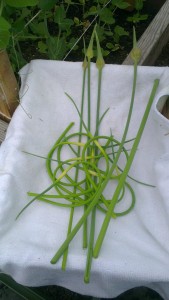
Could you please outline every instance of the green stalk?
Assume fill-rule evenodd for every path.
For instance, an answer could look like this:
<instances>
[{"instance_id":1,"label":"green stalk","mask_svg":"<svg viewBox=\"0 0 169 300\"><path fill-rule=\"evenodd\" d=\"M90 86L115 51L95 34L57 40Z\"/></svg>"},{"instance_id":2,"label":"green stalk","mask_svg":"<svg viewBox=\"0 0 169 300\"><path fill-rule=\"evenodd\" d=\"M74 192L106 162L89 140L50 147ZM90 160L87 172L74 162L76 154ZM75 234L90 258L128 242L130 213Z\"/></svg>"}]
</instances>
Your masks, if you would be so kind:
<instances>
[{"instance_id":1,"label":"green stalk","mask_svg":"<svg viewBox=\"0 0 169 300\"><path fill-rule=\"evenodd\" d=\"M85 221L84 220L83 229L83 249L87 248L88 242L88 236L87 225L88 221L87 223L87 217ZM90 185L89 187L86 181L85 186L85 190L90 189ZM83 207L84 213L87 207L87 204L84 204L84 209ZM87 199L88 195L86 196L85 194L85 199Z\"/></svg>"},{"instance_id":2,"label":"green stalk","mask_svg":"<svg viewBox=\"0 0 169 300\"><path fill-rule=\"evenodd\" d=\"M106 186L109 179L108 177L107 177L98 190L94 196L92 201L91 203L86 209L83 215L67 237L67 238L58 250L54 256L51 260L51 263L54 264L57 262L62 255L65 250L69 244L81 227L92 210L98 202L100 197L101 196L103 191Z\"/></svg>"},{"instance_id":3,"label":"green stalk","mask_svg":"<svg viewBox=\"0 0 169 300\"><path fill-rule=\"evenodd\" d=\"M68 166L56 180L55 178L55 180L52 185L51 185L41 193L34 197L20 212L20 213L17 215L16 220L26 208L36 200L39 199L47 193L45 192L47 192L57 185L62 179L62 178L66 176L66 175L72 168L77 167L77 163L74 163L70 165L69 164L69 168Z\"/></svg>"},{"instance_id":4,"label":"green stalk","mask_svg":"<svg viewBox=\"0 0 169 300\"><path fill-rule=\"evenodd\" d=\"M67 133L71 128L74 124L72 121L68 126L63 132L57 140L49 152L47 158L46 162L46 166L48 174L52 181L54 180L53 175L52 169L51 166L52 157L54 152L55 152L56 146L60 143Z\"/></svg>"},{"instance_id":5,"label":"green stalk","mask_svg":"<svg viewBox=\"0 0 169 300\"><path fill-rule=\"evenodd\" d=\"M97 258L99 253L110 221L111 215L117 202L118 198L119 195L123 186L128 173L132 164L139 143L144 129L145 127L148 116L158 87L159 81L157 78L154 82L153 88L150 97L143 117L136 137L133 144L129 157L123 172L121 176L118 184L112 199L101 229L95 245L93 256Z\"/></svg>"},{"instance_id":6,"label":"green stalk","mask_svg":"<svg viewBox=\"0 0 169 300\"><path fill-rule=\"evenodd\" d=\"M94 37L95 27L94 27L87 51L86 50L86 55L88 62L88 81L87 85L88 89L87 88L88 92L87 98L88 106L87 128L90 133L91 123L91 103L90 105L91 97L91 91L90 87L91 81L91 75L90 70L91 64L91 60L93 57L93 43ZM87 240L87 219L86 219L83 226L83 247L84 249L87 248L88 241ZM85 213L87 207L85 204L84 207L84 211ZM88 157L90 154L89 149L87 152ZM87 188L88 182L86 182L85 187L86 188ZM88 139L89 141L89 136ZM80 119L82 120L82 118ZM82 121L80 122L82 123Z\"/></svg>"},{"instance_id":7,"label":"green stalk","mask_svg":"<svg viewBox=\"0 0 169 300\"><path fill-rule=\"evenodd\" d=\"M86 66L87 68L86 56L83 63L83 76L82 91L81 108L81 115L83 119L84 101L85 83L86 77ZM75 206L71 207L69 221L68 227L67 236L69 235L72 229L73 220L74 212L74 207ZM68 252L68 246L63 255L62 266L62 270L65 270L66 268ZM82 134L81 136L82 130L82 122L80 118L79 134L80 132L78 142L81 142L82 138ZM75 173L75 177L74 181L77 182L79 173L79 169L77 166ZM78 147L77 156L78 157L80 157L80 147ZM76 186L74 186L73 193L76 193ZM86 237L86 233L84 232L83 236L84 238Z\"/></svg>"},{"instance_id":8,"label":"green stalk","mask_svg":"<svg viewBox=\"0 0 169 300\"><path fill-rule=\"evenodd\" d=\"M104 61L102 55L98 37L96 31L95 33L97 45L98 57L96 63L96 65L98 69L98 92L97 101L96 120L96 125L95 136L98 136L99 134L99 128L100 112L101 92L101 88L102 70L104 65ZM89 243L87 257L85 272L84 277L84 281L85 283L89 283L90 279L90 274L92 262L93 253L94 239L95 233L96 213L96 206L95 206L92 211L91 219L90 232ZM97 156L98 154L98 146L97 148L95 144L94 151L95 152L94 155ZM97 177L94 178L94 182L97 186Z\"/></svg>"},{"instance_id":9,"label":"green stalk","mask_svg":"<svg viewBox=\"0 0 169 300\"><path fill-rule=\"evenodd\" d=\"M89 132L90 130L91 123L90 125L91 114L90 99L91 96L90 91L90 56L88 59L88 119L87 126ZM87 240L87 219L86 219L83 226L83 247L84 249L87 248L88 241ZM85 190L87 188L87 184L89 183L86 182L85 186ZM86 205L84 205L84 213L86 209ZM88 157L90 154L90 153L88 150L87 153ZM89 141L89 136L88 139Z\"/></svg>"},{"instance_id":10,"label":"green stalk","mask_svg":"<svg viewBox=\"0 0 169 300\"><path fill-rule=\"evenodd\" d=\"M92 211L91 219L90 232L89 243L87 257L85 272L84 277L84 281L85 283L89 283L90 279L90 274L92 261L93 253L94 240L95 232L96 214L96 206L95 206ZM101 89L101 85L102 69L99 69L98 80L98 96L97 103L96 122L96 130L95 135L98 136L99 132L99 125L100 107L100 102L101 98L100 95ZM95 154L97 157L98 153L98 149L95 145ZM97 183L97 179L95 176L94 181L96 185Z\"/></svg>"},{"instance_id":11,"label":"green stalk","mask_svg":"<svg viewBox=\"0 0 169 300\"><path fill-rule=\"evenodd\" d=\"M71 208L70 212L69 221L67 233L67 237L70 233L72 228L73 221L74 211L74 203L73 206ZM68 246L64 252L62 262L62 270L64 271L66 268L68 254L69 244Z\"/></svg>"},{"instance_id":12,"label":"green stalk","mask_svg":"<svg viewBox=\"0 0 169 300\"><path fill-rule=\"evenodd\" d=\"M95 194L91 203L87 208L83 215L73 229L56 253L52 259L51 258L51 263L54 264L58 261L69 244L79 230L90 213L95 206L98 202L102 193L107 185L108 182L114 169L114 165L113 164L106 178ZM148 116L149 110L153 101L153 98L157 89L157 88L159 81L160 80L156 80L154 84L150 99L151 101L152 102L148 103L148 109L146 109L146 112L143 118L144 118L144 122L147 116ZM144 129L143 126L144 128L143 120L141 124L142 131ZM137 148L136 143L134 143L136 148L135 150L135 152ZM138 138L137 140L137 144L139 142ZM131 167L131 160L130 158L130 165ZM95 251L95 256L97 256L97 254ZM127 172L127 169L126 170L125 172ZM129 164L128 166L127 168L129 167Z\"/></svg>"},{"instance_id":13,"label":"green stalk","mask_svg":"<svg viewBox=\"0 0 169 300\"><path fill-rule=\"evenodd\" d=\"M88 98L87 96L88 100L88 122L87 120L88 127L88 131L90 131L91 125L91 103L90 105L91 97L91 91L90 87L91 75L90 70L91 60L89 57L88 62Z\"/></svg>"},{"instance_id":14,"label":"green stalk","mask_svg":"<svg viewBox=\"0 0 169 300\"><path fill-rule=\"evenodd\" d=\"M48 155L46 163L47 170L49 175L53 182L53 177L50 163L51 161L52 154L54 150L53 150L55 145L60 142L65 135L71 128L74 124L75 123L71 122L61 135L55 144L52 148ZM54 187L55 187L58 181L59 180L55 180L52 185L51 185L41 193L33 198L28 204L24 206L20 212L18 214L16 218L16 221L19 217L25 210L30 205L39 197L43 196L43 195Z\"/></svg>"}]
</instances>

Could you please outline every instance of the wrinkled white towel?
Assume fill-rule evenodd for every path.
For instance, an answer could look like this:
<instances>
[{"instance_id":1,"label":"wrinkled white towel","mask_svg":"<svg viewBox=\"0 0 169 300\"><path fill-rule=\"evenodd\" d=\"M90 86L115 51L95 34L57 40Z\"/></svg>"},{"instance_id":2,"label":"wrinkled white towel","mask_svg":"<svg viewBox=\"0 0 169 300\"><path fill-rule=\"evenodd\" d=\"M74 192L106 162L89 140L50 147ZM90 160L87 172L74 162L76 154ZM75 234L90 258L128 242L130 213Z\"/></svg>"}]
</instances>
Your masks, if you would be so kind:
<instances>
[{"instance_id":1,"label":"wrinkled white towel","mask_svg":"<svg viewBox=\"0 0 169 300\"><path fill-rule=\"evenodd\" d=\"M165 300L169 299L169 120L161 115L160 111L169 94L169 68L139 67L135 103L128 138L134 138L136 134L152 88L154 79L159 78L160 84L140 143L129 174L139 180L155 185L155 188L147 187L129 180L136 193L136 204L132 212L125 216L111 221L98 259L93 259L92 265L91 280L89 284L83 283L83 275L86 258L86 251L82 249L82 230L80 230L70 245L67 268L65 272L61 270L61 260L55 265L50 264L51 259L66 237L69 214L69 209L53 206L36 200L15 222L15 217L21 209L31 198L27 196L27 191L40 192L51 184L45 168L45 160L25 154L22 150L46 156L55 141L71 121L76 121L71 133L78 130L79 117L72 103L66 96L65 91L72 96L80 108L82 79L82 68L81 63L34 60L20 71L22 82L20 93L22 107L18 107L10 123L5 140L0 147L0 267L1 271L12 276L16 281L24 285L31 286L56 285L65 287L81 294L107 298L114 297L131 288L141 286L147 286L159 292ZM133 70L133 66L105 65L103 72L101 112L110 107L101 124L100 134L110 135L110 127L114 136L120 140L123 132L127 115L131 93ZM92 64L92 83L91 90L93 119L96 111L97 79L97 68ZM96 237L103 218L103 213L97 212ZM76 209L74 224L79 220L82 210Z\"/></svg>"}]
</instances>

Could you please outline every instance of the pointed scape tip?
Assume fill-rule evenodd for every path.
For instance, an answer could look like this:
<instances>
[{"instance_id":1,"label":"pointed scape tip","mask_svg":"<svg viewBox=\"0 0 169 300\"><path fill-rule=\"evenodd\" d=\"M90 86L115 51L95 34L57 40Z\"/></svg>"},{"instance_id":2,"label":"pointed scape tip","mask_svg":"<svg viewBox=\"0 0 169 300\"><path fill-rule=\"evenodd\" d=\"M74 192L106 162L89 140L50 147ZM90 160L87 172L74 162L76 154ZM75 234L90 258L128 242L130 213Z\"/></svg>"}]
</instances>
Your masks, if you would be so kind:
<instances>
[{"instance_id":1,"label":"pointed scape tip","mask_svg":"<svg viewBox=\"0 0 169 300\"><path fill-rule=\"evenodd\" d=\"M102 51L100 45L99 39L97 33L97 31L95 31L95 34L97 46L97 56L96 65L99 70L102 70L105 64L105 62L103 58Z\"/></svg>"},{"instance_id":2,"label":"pointed scape tip","mask_svg":"<svg viewBox=\"0 0 169 300\"><path fill-rule=\"evenodd\" d=\"M90 61L91 57L92 59L94 55L93 49L93 45L94 37L96 29L96 24L95 26L92 33L90 40L89 45L86 52L86 56Z\"/></svg>"},{"instance_id":3,"label":"pointed scape tip","mask_svg":"<svg viewBox=\"0 0 169 300\"><path fill-rule=\"evenodd\" d=\"M96 65L99 70L103 69L103 68L105 64L104 59L100 58L99 60L99 57L96 61Z\"/></svg>"},{"instance_id":4,"label":"pointed scape tip","mask_svg":"<svg viewBox=\"0 0 169 300\"><path fill-rule=\"evenodd\" d=\"M137 47L137 43L136 34L135 28L133 25L133 48L136 48Z\"/></svg>"},{"instance_id":5,"label":"pointed scape tip","mask_svg":"<svg viewBox=\"0 0 169 300\"><path fill-rule=\"evenodd\" d=\"M141 56L141 51L139 47L137 45L137 41L136 36L135 27L133 27L133 48L130 55L132 59L134 62L135 63L137 64L140 60Z\"/></svg>"}]
</instances>

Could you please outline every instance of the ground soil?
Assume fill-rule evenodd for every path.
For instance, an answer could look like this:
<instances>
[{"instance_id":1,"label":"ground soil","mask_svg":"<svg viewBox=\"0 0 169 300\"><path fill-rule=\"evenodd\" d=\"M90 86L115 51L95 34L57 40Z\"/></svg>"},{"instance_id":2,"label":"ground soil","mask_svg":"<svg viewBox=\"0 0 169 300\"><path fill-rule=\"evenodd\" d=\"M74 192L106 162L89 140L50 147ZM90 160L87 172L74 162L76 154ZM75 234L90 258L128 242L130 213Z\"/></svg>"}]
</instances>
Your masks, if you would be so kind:
<instances>
[{"instance_id":1,"label":"ground soil","mask_svg":"<svg viewBox=\"0 0 169 300\"><path fill-rule=\"evenodd\" d=\"M118 10L115 14L115 18L118 25L123 27L129 34L128 36L121 37L120 42L120 48L116 51L111 51L108 56L104 57L106 63L117 64L121 64L127 56L130 51L131 51L133 42L133 23L127 21L127 17L133 16L134 12L132 10L131 12L124 10ZM23 55L24 59L28 62L33 59L48 59L47 54L40 54L37 50L37 45L35 41L30 42L32 41L28 40L30 41L25 41L20 43L21 50ZM150 9L149 5L145 6L141 14L147 14L148 16L147 20L134 24L136 31L137 39L139 39L150 23L155 15L159 8L158 4L157 7L158 8ZM83 49L83 42L82 38L79 42L79 50L71 52L66 59L68 61L83 61L84 57L83 53L80 49ZM77 27L73 33L75 37L79 37L84 32ZM91 27L85 34L86 43L87 43L91 33ZM107 41L111 42L111 39ZM51 30L52 33L52 27Z\"/></svg>"}]
</instances>

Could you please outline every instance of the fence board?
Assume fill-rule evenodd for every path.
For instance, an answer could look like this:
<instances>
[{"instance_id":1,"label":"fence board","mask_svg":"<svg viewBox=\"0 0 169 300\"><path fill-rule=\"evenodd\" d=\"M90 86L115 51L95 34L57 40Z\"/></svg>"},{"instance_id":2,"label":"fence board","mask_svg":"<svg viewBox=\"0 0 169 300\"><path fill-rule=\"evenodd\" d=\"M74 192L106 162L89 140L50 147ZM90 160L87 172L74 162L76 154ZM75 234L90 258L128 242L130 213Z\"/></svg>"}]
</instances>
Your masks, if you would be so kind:
<instances>
[{"instance_id":1,"label":"fence board","mask_svg":"<svg viewBox=\"0 0 169 300\"><path fill-rule=\"evenodd\" d=\"M156 60L161 52L163 47L166 45L169 40L169 0L167 0L163 5L159 11L145 31L141 37L138 42L138 47L141 49L142 55L139 65L153 65ZM130 65L133 64L129 54L122 64L126 65Z\"/></svg>"},{"instance_id":2,"label":"fence board","mask_svg":"<svg viewBox=\"0 0 169 300\"><path fill-rule=\"evenodd\" d=\"M0 145L1 143L4 139L6 134L7 126L8 128L8 123L7 123L4 121L0 120Z\"/></svg>"}]
</instances>

